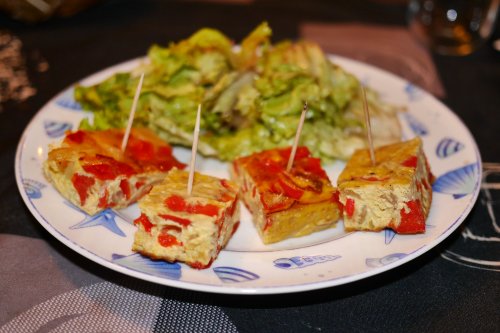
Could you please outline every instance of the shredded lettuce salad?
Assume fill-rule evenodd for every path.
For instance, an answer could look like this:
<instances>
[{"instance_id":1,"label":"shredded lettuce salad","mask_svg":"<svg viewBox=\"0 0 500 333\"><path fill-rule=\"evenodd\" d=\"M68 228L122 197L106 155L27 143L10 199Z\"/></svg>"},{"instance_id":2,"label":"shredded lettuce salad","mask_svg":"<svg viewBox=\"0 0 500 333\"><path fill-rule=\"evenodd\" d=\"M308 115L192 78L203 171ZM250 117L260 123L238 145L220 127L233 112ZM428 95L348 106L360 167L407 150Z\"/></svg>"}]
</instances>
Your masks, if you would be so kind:
<instances>
[{"instance_id":1,"label":"shredded lettuce salad","mask_svg":"<svg viewBox=\"0 0 500 333\"><path fill-rule=\"evenodd\" d=\"M263 150L292 144L304 102L309 106L299 144L308 146L313 154L327 160L348 158L354 150L365 146L365 140L360 83L357 78L331 62L317 44L306 41L284 41L273 45L270 40L272 32L267 23L262 23L243 40L236 48L229 38L219 31L208 28L201 29L188 38L177 43L171 43L166 47L154 45L150 48L146 59L131 72L118 73L95 85L75 87L75 98L84 108L94 113L93 121L83 120L79 127L86 129L102 129L125 127L140 74L146 73L135 116L134 126L148 126L161 137L172 144L191 146L197 107L201 102L202 114L199 150L202 154L225 160L229 160ZM397 117L398 108L384 103L374 91L367 89L367 98L369 103L373 126L372 130L376 143L383 144L400 140L400 129Z\"/></svg>"}]
</instances>

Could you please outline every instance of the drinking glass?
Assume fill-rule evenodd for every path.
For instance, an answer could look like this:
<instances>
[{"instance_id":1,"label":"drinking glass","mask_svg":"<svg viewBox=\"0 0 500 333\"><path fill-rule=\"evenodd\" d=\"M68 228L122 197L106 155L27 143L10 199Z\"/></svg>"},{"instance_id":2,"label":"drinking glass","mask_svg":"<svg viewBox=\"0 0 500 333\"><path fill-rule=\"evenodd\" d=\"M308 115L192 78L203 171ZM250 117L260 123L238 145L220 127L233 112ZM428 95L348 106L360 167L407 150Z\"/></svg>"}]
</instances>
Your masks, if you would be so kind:
<instances>
[{"instance_id":1,"label":"drinking glass","mask_svg":"<svg viewBox=\"0 0 500 333\"><path fill-rule=\"evenodd\" d=\"M500 0L411 0L408 7L408 22L410 31L414 35L422 42L438 53L448 55L466 55L471 53L475 50L488 39L493 30L496 18Z\"/></svg>"}]
</instances>

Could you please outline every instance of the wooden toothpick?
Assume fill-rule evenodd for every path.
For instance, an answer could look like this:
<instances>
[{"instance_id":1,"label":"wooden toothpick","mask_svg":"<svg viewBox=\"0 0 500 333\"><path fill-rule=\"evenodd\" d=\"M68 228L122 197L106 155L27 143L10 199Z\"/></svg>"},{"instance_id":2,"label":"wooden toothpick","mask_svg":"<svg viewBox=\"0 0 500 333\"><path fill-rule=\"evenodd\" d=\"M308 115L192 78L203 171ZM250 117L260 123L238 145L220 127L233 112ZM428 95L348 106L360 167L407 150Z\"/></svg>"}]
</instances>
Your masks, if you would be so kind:
<instances>
[{"instance_id":1,"label":"wooden toothpick","mask_svg":"<svg viewBox=\"0 0 500 333\"><path fill-rule=\"evenodd\" d=\"M193 184L195 168L195 163L197 151L198 140L199 136L200 120L201 108L201 104L199 104L198 107L193 137L192 152L191 157L189 174L187 190L188 195L191 195Z\"/></svg>"},{"instance_id":2,"label":"wooden toothpick","mask_svg":"<svg viewBox=\"0 0 500 333\"><path fill-rule=\"evenodd\" d=\"M123 137L121 147L121 151L124 152L126 148L128 141L133 122L136 109L138 100L139 98L142 87L144 77L144 73L142 73L135 93L127 125L126 130Z\"/></svg>"},{"instance_id":3,"label":"wooden toothpick","mask_svg":"<svg viewBox=\"0 0 500 333\"><path fill-rule=\"evenodd\" d=\"M303 108L299 122L294 141L291 151L287 166L286 171L290 171L292 167L294 160L298 144L302 129L305 118L306 113L308 109L308 105L306 100Z\"/></svg>"},{"instance_id":4,"label":"wooden toothpick","mask_svg":"<svg viewBox=\"0 0 500 333\"><path fill-rule=\"evenodd\" d=\"M374 149L371 130L371 124L369 110L368 104L366 96L366 92L363 86L361 86L363 103L365 118L366 128L368 143L369 152L372 165L375 166L376 162Z\"/></svg>"}]
</instances>

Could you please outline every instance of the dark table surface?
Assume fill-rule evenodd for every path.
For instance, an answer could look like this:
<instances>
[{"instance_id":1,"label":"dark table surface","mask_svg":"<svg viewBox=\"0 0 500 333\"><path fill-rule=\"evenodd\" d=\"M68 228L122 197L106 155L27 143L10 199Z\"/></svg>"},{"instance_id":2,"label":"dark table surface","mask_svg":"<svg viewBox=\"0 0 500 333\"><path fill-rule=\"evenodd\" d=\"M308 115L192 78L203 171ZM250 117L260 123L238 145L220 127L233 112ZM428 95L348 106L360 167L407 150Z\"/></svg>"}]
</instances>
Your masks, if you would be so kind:
<instances>
[{"instance_id":1,"label":"dark table surface","mask_svg":"<svg viewBox=\"0 0 500 333\"><path fill-rule=\"evenodd\" d=\"M159 314L151 328L157 331L181 331L298 332L371 331L438 332L500 332L499 226L489 242L476 246L464 239L462 230L458 230L439 246L407 264L377 276L345 285L314 291L283 295L255 296L236 296L209 294L153 285L129 278L100 266L70 251L41 227L25 206L16 186L13 166L16 147L24 129L35 114L53 96L80 79L109 66L143 55L151 44L180 40L203 26L218 28L237 41L264 19L273 27L273 40L300 38L300 27L305 21L331 24L357 22L405 28L406 4L402 1L229 1L151 1L113 0L102 2L72 17L56 18L37 24L26 24L12 19L5 14L0 14L0 30L17 37L22 43L22 54L26 61L29 80L37 92L25 101L4 101L0 113L0 217L0 235L16 236L39 241L68 271L74 281L107 281L158 298L162 306L178 302L194 313L201 307L211 307L220 312L228 326L181 326L171 315ZM493 49L491 40L500 36L497 28L492 39L471 56L451 57L431 54L446 95L441 100L460 117L470 130L479 147L483 161L500 163L500 52ZM497 201L492 212L487 211L483 193L464 224L468 228L480 228L478 224L496 219L500 210ZM459 249L471 257L480 256L486 251L492 254L491 266L462 265L445 259L442 253L448 249ZM35 301L21 305L16 299L16 307L0 317L0 327L36 306ZM24 257L0 268L0 277L31 273L23 267ZM13 303L10 291L3 289L0 293L1 313ZM0 249L15 246L0 237ZM53 324L39 331L49 331L57 327ZM205 321L193 314L189 319ZM48 64L48 68L40 68L40 64ZM23 251L30 253L29 244ZM9 253L15 258L16 251Z\"/></svg>"}]
</instances>

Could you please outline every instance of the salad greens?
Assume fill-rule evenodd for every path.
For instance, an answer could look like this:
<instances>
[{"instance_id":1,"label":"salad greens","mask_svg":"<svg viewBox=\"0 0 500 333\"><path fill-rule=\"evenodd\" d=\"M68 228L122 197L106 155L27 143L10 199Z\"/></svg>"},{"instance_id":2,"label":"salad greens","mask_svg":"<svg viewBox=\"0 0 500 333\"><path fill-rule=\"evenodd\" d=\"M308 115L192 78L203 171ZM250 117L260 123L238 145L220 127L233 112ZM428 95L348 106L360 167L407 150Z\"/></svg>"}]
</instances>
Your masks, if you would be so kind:
<instances>
[{"instance_id":1,"label":"salad greens","mask_svg":"<svg viewBox=\"0 0 500 333\"><path fill-rule=\"evenodd\" d=\"M292 144L304 101L308 102L309 107L301 138L300 144L307 145L314 155L327 159L347 159L354 150L365 146L362 104L360 98L360 83L357 78L330 62L318 45L307 41L284 41L273 45L270 40L272 32L267 23L262 23L242 41L239 48L234 47L229 38L217 30L205 28L198 31L189 38L165 47L154 45L150 48L146 60L131 72L118 73L95 85L75 87L75 98L85 109L94 112L93 121L83 120L80 126L86 129L106 129L112 127L125 127L140 73L145 72L143 87L136 112L134 126L146 126L155 131L158 135L172 144L191 146L197 105L202 103L202 114L199 150L206 155L228 160L262 150ZM367 90L372 120L376 125L373 129L373 137L380 144L400 140L400 131L396 107L382 103L375 91Z\"/></svg>"}]
</instances>

